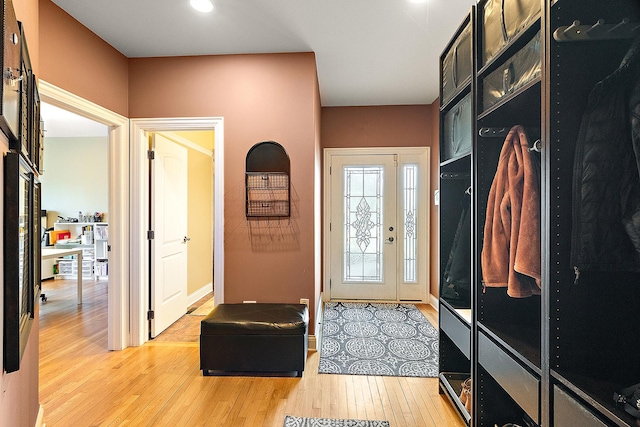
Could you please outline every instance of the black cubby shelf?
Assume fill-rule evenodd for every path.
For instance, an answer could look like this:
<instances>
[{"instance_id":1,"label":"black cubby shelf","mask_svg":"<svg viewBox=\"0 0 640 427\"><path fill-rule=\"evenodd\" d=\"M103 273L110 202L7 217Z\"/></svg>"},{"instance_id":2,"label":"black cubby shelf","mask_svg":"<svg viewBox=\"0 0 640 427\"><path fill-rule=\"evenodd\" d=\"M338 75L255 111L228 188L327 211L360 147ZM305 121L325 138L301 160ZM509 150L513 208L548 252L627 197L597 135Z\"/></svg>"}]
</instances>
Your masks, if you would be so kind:
<instances>
[{"instance_id":1,"label":"black cubby shelf","mask_svg":"<svg viewBox=\"0 0 640 427\"><path fill-rule=\"evenodd\" d=\"M462 209L457 196L468 189L471 197L470 289L464 301L440 294L440 332L441 356L440 385L468 424L479 427L512 424L532 426L637 426L639 422L613 401L613 393L640 381L640 322L636 322L640 300L640 262L622 222L614 220L596 224L608 236L617 236L621 244L586 263L579 251L583 249L581 205L584 192L581 170L593 171L592 164L582 158L582 142L598 134L603 141L623 128L614 142L600 146L597 157L611 159L615 166L604 179L593 181L614 187L593 194L595 206L611 211L623 206L627 199L609 202L597 198L597 194L618 195L620 186L612 180L620 176L639 184L637 157L632 155L630 120L619 119L628 113L628 106L617 107L609 95L617 93L624 104L640 98L640 46L634 45L640 31L640 3L636 0L586 0L520 1L479 0L446 47L456 46L462 28L472 27L473 75L447 97L440 109L442 130L445 117L468 95L472 101L472 149L469 155L440 159L440 290L452 279L444 275ZM489 194L495 176L506 134L516 124L524 127L531 145L525 153L535 162L539 195L541 294L523 298L508 297L504 288L485 287L481 260ZM461 410L459 379L468 373L472 377L472 411ZM600 263L622 249L626 247L631 255L619 258L615 268ZM605 120L595 121L605 111L617 111ZM607 124L620 120L617 129L606 130ZM635 189L628 200L640 200ZM629 158L632 167L622 170ZM489 40L486 53L483 38ZM441 136L441 145L449 141Z\"/></svg>"},{"instance_id":2,"label":"black cubby shelf","mask_svg":"<svg viewBox=\"0 0 640 427\"><path fill-rule=\"evenodd\" d=\"M453 372L441 372L439 375L439 380L440 386L449 400L467 424L469 424L471 420L471 415L460 398L463 386L462 385L466 379L470 378L471 374L469 373Z\"/></svg>"}]
</instances>

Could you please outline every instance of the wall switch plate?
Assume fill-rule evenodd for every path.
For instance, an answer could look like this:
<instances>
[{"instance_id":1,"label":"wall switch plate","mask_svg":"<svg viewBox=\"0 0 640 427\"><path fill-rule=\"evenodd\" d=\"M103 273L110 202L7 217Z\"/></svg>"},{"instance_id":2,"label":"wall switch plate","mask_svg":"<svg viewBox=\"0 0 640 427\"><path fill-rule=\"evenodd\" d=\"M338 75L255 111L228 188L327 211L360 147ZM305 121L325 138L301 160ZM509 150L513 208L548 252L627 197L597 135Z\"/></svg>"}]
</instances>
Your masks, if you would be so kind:
<instances>
[{"instance_id":1,"label":"wall switch plate","mask_svg":"<svg viewBox=\"0 0 640 427\"><path fill-rule=\"evenodd\" d=\"M303 298L300 299L300 304L303 304L307 306L308 308L309 306L309 299Z\"/></svg>"}]
</instances>

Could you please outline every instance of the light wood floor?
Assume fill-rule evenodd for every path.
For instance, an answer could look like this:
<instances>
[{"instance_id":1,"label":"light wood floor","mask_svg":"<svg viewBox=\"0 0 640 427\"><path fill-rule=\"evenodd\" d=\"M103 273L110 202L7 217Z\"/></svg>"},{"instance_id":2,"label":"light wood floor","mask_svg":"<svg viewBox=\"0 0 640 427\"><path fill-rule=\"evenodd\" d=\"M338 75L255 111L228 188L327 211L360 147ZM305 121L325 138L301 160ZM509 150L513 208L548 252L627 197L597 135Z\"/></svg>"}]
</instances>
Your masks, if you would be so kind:
<instances>
[{"instance_id":1,"label":"light wood floor","mask_svg":"<svg viewBox=\"0 0 640 427\"><path fill-rule=\"evenodd\" d=\"M319 352L310 352L303 378L233 377L203 377L199 367L199 349L197 340L200 317L187 315L160 337L140 347L128 348L122 351L107 351L106 281L85 281L84 302L80 309L76 304L75 281L43 281L43 290L49 299L40 309L40 403L44 406L46 427L63 426L188 426L281 427L286 414L299 416L388 420L392 427L413 426L464 426L444 396L438 393L437 379L317 374ZM431 307L425 306L420 308L436 324L437 315Z\"/></svg>"}]
</instances>

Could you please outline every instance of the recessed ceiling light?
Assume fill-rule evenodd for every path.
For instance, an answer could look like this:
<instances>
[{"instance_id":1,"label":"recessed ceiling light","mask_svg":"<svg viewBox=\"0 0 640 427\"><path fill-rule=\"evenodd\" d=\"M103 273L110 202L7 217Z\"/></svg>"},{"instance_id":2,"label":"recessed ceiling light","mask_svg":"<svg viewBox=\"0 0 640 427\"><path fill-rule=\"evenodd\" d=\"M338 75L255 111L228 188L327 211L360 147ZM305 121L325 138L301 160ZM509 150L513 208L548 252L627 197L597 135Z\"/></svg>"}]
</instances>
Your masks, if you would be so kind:
<instances>
[{"instance_id":1,"label":"recessed ceiling light","mask_svg":"<svg viewBox=\"0 0 640 427\"><path fill-rule=\"evenodd\" d=\"M212 11L214 7L213 2L210 0L190 0L190 3L192 7L196 10L200 12L207 13Z\"/></svg>"}]
</instances>

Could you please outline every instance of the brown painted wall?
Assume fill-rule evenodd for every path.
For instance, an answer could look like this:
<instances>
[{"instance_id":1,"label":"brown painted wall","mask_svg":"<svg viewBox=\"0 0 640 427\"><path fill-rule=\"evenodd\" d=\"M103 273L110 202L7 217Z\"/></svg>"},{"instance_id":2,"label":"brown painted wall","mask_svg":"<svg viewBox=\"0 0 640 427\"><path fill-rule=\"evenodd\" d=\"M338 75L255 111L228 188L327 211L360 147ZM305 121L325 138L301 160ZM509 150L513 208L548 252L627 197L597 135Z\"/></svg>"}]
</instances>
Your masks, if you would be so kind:
<instances>
[{"instance_id":1,"label":"brown painted wall","mask_svg":"<svg viewBox=\"0 0 640 427\"><path fill-rule=\"evenodd\" d=\"M39 0L13 0L14 9L18 20L23 23L23 26L27 42L31 64L31 65L34 72L38 77L40 68L39 59L40 54L39 51Z\"/></svg>"},{"instance_id":2,"label":"brown painted wall","mask_svg":"<svg viewBox=\"0 0 640 427\"><path fill-rule=\"evenodd\" d=\"M431 142L429 114L429 105L413 105L411 106L376 106L354 107L323 107L321 123L322 129L322 148L371 147L418 146L430 146Z\"/></svg>"},{"instance_id":3,"label":"brown painted wall","mask_svg":"<svg viewBox=\"0 0 640 427\"><path fill-rule=\"evenodd\" d=\"M437 99L433 104L427 105L397 106L339 107L322 107L322 148L383 147L396 147L426 146L431 147L431 185L429 197L430 215L430 293L438 297L438 209L434 204L433 193L438 187L439 163L439 121L438 117L439 103Z\"/></svg>"},{"instance_id":4,"label":"brown painted wall","mask_svg":"<svg viewBox=\"0 0 640 427\"><path fill-rule=\"evenodd\" d=\"M317 88L315 56L311 53L288 54L237 55L134 59L130 59L130 117L183 117L224 116L225 220L225 302L231 303L252 300L263 302L299 302L300 297L314 301L314 194L315 130L316 112L319 108L315 95ZM254 144L270 140L278 141L289 154L291 165L292 214L290 220L247 220L245 216L244 174L246 154Z\"/></svg>"},{"instance_id":5,"label":"brown painted wall","mask_svg":"<svg viewBox=\"0 0 640 427\"><path fill-rule=\"evenodd\" d=\"M83 98L124 116L128 117L128 61L126 57L74 19L50 0L39 0L39 15L40 19L39 32L39 58L41 70L39 78ZM28 46L31 50L31 40Z\"/></svg>"}]
</instances>

